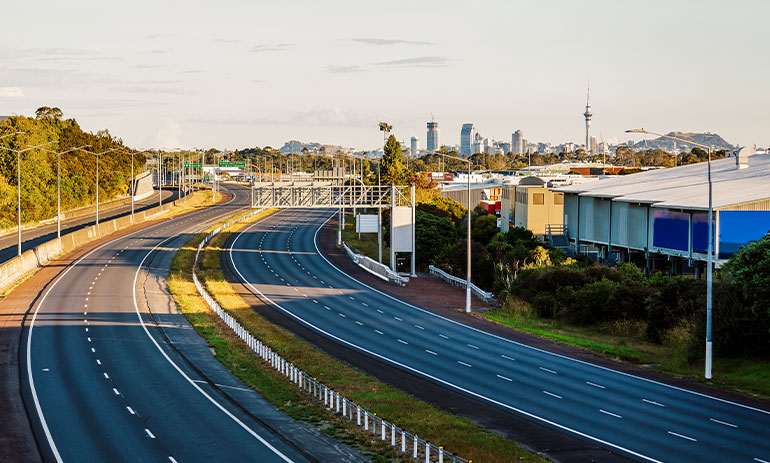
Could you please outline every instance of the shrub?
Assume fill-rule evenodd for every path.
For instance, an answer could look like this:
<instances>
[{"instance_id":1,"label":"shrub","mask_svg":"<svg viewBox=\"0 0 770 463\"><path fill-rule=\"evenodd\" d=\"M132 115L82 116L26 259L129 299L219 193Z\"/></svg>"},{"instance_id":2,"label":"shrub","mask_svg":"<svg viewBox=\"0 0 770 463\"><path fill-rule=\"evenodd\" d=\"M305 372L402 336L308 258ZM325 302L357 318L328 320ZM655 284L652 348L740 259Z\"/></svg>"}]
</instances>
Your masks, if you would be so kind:
<instances>
[{"instance_id":1,"label":"shrub","mask_svg":"<svg viewBox=\"0 0 770 463\"><path fill-rule=\"evenodd\" d=\"M581 325L585 325L610 320L613 311L608 302L620 285L617 282L604 278L600 280L590 283L575 291L574 296L574 301L567 315L570 322Z\"/></svg>"},{"instance_id":2,"label":"shrub","mask_svg":"<svg viewBox=\"0 0 770 463\"><path fill-rule=\"evenodd\" d=\"M699 307L705 307L706 288L703 281L680 277L673 277L661 280L658 291L649 299L647 311L648 320L647 335L650 341L660 343L663 339L665 332L671 329L682 319L691 319L697 312Z\"/></svg>"}]
</instances>

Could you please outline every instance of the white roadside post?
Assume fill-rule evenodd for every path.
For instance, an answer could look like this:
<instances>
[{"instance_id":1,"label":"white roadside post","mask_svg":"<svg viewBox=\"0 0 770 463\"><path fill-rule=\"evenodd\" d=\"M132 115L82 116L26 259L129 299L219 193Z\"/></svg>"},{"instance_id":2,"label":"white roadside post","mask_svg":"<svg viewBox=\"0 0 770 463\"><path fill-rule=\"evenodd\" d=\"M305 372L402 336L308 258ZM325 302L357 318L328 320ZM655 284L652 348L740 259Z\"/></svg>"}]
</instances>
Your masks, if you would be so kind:
<instances>
[{"instance_id":1,"label":"white roadside post","mask_svg":"<svg viewBox=\"0 0 770 463\"><path fill-rule=\"evenodd\" d=\"M641 129L631 129L624 131L627 133L637 133L653 135L687 144L707 150L708 200L708 221L707 260L707 316L705 357L705 379L712 379L712 367L713 361L712 352L712 318L713 274L713 214L712 191L711 164L712 147L669 135L661 134Z\"/></svg>"}]
</instances>

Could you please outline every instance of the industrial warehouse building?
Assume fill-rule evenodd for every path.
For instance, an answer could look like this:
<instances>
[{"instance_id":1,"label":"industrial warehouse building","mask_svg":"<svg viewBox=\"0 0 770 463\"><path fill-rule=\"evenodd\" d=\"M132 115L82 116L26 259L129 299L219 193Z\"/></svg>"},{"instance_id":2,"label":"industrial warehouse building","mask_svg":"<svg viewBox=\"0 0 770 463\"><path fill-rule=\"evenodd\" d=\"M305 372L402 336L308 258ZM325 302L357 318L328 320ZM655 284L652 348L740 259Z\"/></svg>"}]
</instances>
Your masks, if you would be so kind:
<instances>
[{"instance_id":1,"label":"industrial warehouse building","mask_svg":"<svg viewBox=\"0 0 770 463\"><path fill-rule=\"evenodd\" d=\"M695 267L696 273L704 267L707 251L708 179L707 162L616 177L612 177L555 189L564 194L564 222L568 239L572 248L581 251L587 246L597 247L602 258L625 261L635 253L643 253L649 265L657 259L665 258L680 268L686 264ZM741 247L762 237L770 231L770 154L754 154L750 148L744 148L732 157L712 161L714 249L716 266L720 265Z\"/></svg>"},{"instance_id":2,"label":"industrial warehouse building","mask_svg":"<svg viewBox=\"0 0 770 463\"><path fill-rule=\"evenodd\" d=\"M561 230L563 222L563 193L555 191L548 187L547 181L540 177L531 176L522 178L518 184L504 184L501 199L501 231L506 232L513 226L528 229L538 236L544 237L549 229L556 229Z\"/></svg>"}]
</instances>

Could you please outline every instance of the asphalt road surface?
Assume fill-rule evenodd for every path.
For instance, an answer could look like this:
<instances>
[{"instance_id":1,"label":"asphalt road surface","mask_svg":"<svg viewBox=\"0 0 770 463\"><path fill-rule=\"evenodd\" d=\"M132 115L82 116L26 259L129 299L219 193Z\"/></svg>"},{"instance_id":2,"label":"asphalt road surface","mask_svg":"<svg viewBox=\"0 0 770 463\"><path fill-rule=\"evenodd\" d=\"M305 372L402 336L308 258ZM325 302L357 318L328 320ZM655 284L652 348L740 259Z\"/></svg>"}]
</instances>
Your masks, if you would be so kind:
<instances>
[{"instance_id":1,"label":"asphalt road surface","mask_svg":"<svg viewBox=\"0 0 770 463\"><path fill-rule=\"evenodd\" d=\"M46 461L258 461L263 462L358 461L362 459L336 443L273 410L259 411L258 397L222 368L202 339L175 309L164 284L173 251L206 223L223 214L231 214L248 204L248 188L231 186L234 197L230 203L159 223L103 244L82 257L51 284L30 313L22 342L22 373L25 402Z\"/></svg>"},{"instance_id":2,"label":"asphalt road surface","mask_svg":"<svg viewBox=\"0 0 770 463\"><path fill-rule=\"evenodd\" d=\"M57 224L55 223L22 231L22 253L43 243L56 238L57 234ZM0 263L7 261L18 255L18 240L16 232L0 237ZM62 221L62 235L96 224L94 214ZM108 210L100 210L100 223L130 214L131 208L130 202L128 205L115 207ZM135 201L134 208L135 212L154 207L158 205L158 195L154 194L139 201ZM176 200L178 196L178 190L163 190L163 204Z\"/></svg>"},{"instance_id":3,"label":"asphalt road surface","mask_svg":"<svg viewBox=\"0 0 770 463\"><path fill-rule=\"evenodd\" d=\"M687 462L700 461L770 463L770 412L660 383L533 348L462 324L400 301L367 286L338 270L317 250L317 231L334 211L286 210L249 227L233 239L228 258L237 276L281 311L306 326L339 343L442 385L567 433L575 435L641 461Z\"/></svg>"}]
</instances>

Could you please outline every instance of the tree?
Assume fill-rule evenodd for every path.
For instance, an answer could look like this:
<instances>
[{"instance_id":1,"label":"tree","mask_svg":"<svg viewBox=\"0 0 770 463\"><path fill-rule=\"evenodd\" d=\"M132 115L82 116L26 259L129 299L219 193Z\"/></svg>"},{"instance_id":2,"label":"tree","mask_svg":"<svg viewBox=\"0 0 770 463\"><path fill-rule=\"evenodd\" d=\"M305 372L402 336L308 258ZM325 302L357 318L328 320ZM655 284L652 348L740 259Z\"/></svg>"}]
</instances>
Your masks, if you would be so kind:
<instances>
[{"instance_id":1,"label":"tree","mask_svg":"<svg viewBox=\"0 0 770 463\"><path fill-rule=\"evenodd\" d=\"M396 139L394 135L390 135L384 148L384 153L381 162L381 180L383 184L392 184L401 185L405 184L408 178L408 173L403 164L403 157L400 143Z\"/></svg>"},{"instance_id":2,"label":"tree","mask_svg":"<svg viewBox=\"0 0 770 463\"><path fill-rule=\"evenodd\" d=\"M62 110L57 107L50 108L52 107L42 106L36 110L36 118L39 119L46 119L46 118L50 119L59 120L62 118L63 114Z\"/></svg>"},{"instance_id":3,"label":"tree","mask_svg":"<svg viewBox=\"0 0 770 463\"><path fill-rule=\"evenodd\" d=\"M429 213L418 210L416 212L416 226L415 230L416 246L416 254L415 258L417 267L426 267L433 262L435 258L444 248L453 244L457 238L457 233L453 224L445 217L439 217Z\"/></svg>"}]
</instances>

